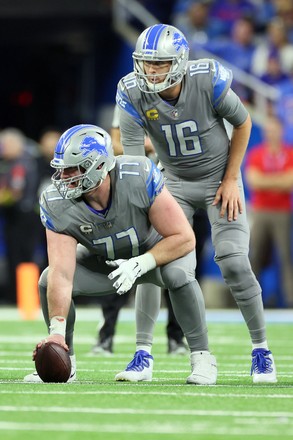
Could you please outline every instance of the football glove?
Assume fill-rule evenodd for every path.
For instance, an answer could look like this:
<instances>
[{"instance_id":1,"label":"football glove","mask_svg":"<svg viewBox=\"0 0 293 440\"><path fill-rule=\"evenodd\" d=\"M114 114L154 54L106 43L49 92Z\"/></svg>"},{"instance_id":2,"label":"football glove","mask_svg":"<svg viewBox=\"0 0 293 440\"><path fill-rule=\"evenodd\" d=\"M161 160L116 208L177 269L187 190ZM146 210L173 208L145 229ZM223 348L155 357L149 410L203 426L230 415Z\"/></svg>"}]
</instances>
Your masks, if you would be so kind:
<instances>
[{"instance_id":1,"label":"football glove","mask_svg":"<svg viewBox=\"0 0 293 440\"><path fill-rule=\"evenodd\" d=\"M148 252L146 254L126 260L122 260L106 261L109 266L114 266L119 267L110 273L107 277L111 280L117 277L116 281L114 282L113 286L116 290L119 295L123 294L129 291L139 277L143 275L156 267L156 263L155 259L152 254Z\"/></svg>"}]
</instances>

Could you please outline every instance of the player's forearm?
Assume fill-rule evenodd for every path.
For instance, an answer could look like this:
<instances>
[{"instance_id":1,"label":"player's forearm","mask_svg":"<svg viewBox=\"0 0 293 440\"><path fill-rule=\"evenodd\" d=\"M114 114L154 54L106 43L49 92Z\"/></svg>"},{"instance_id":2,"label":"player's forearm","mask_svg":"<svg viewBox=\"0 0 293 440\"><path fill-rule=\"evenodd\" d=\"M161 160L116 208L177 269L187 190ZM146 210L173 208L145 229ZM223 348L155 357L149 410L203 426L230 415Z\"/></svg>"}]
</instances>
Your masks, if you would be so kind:
<instances>
[{"instance_id":1,"label":"player's forearm","mask_svg":"<svg viewBox=\"0 0 293 440\"><path fill-rule=\"evenodd\" d=\"M48 303L49 319L55 316L61 316L67 318L70 306L72 295L72 280L60 273L53 270L50 272L49 270L48 278L47 299Z\"/></svg>"},{"instance_id":2,"label":"player's forearm","mask_svg":"<svg viewBox=\"0 0 293 440\"><path fill-rule=\"evenodd\" d=\"M152 254L156 261L156 266L161 266L169 263L188 254L195 249L195 242L194 233L183 236L179 234L170 236L162 240L155 245L149 252Z\"/></svg>"},{"instance_id":3,"label":"player's forearm","mask_svg":"<svg viewBox=\"0 0 293 440\"><path fill-rule=\"evenodd\" d=\"M230 149L228 161L225 174L223 180L234 179L232 180L237 180L239 176L241 165L243 161L247 147L251 130L251 120L249 115L246 120L242 125L238 127L234 127L232 136Z\"/></svg>"}]
</instances>

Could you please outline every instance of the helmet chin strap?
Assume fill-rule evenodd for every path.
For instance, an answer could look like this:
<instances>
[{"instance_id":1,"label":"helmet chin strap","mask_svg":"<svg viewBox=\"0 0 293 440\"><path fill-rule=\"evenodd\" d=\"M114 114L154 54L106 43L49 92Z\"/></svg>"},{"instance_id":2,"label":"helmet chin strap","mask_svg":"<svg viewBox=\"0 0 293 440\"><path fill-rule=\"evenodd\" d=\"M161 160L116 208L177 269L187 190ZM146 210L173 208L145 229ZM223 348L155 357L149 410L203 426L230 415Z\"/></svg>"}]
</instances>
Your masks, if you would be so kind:
<instances>
[{"instance_id":1,"label":"helmet chin strap","mask_svg":"<svg viewBox=\"0 0 293 440\"><path fill-rule=\"evenodd\" d=\"M93 182L89 177L85 177L90 184L88 188L85 184L85 182L82 183L82 187L84 190L84 192L88 192L92 190L96 189L101 186L101 185L104 181L108 174L108 170L107 169L103 169L105 170L102 170L100 178L98 182L93 186L90 185L93 183Z\"/></svg>"},{"instance_id":2,"label":"helmet chin strap","mask_svg":"<svg viewBox=\"0 0 293 440\"><path fill-rule=\"evenodd\" d=\"M96 189L100 187L104 181L106 179L100 179L97 183L95 187L94 188Z\"/></svg>"},{"instance_id":3,"label":"helmet chin strap","mask_svg":"<svg viewBox=\"0 0 293 440\"><path fill-rule=\"evenodd\" d=\"M82 193L86 193L97 189L101 186L105 179L108 173L107 171L106 173L103 173L106 175L102 175L102 176L98 182L97 182L95 186L92 187L87 190L86 190Z\"/></svg>"},{"instance_id":4,"label":"helmet chin strap","mask_svg":"<svg viewBox=\"0 0 293 440\"><path fill-rule=\"evenodd\" d=\"M83 186L83 192L81 193L86 194L90 192L95 190L100 187L104 180L105 179L100 179L96 184L96 185L89 188L87 188Z\"/></svg>"}]
</instances>

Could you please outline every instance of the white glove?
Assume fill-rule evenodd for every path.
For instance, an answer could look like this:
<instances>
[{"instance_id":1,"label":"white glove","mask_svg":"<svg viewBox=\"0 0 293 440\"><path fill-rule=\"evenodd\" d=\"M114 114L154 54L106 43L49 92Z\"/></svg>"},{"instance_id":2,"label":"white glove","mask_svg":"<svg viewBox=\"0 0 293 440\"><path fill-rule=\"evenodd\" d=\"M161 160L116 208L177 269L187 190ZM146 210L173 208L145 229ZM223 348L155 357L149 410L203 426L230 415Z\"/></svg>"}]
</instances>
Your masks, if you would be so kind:
<instances>
[{"instance_id":1,"label":"white glove","mask_svg":"<svg viewBox=\"0 0 293 440\"><path fill-rule=\"evenodd\" d=\"M125 259L118 259L116 260L106 260L106 263L108 266L117 268L118 267L124 262L129 261Z\"/></svg>"},{"instance_id":2,"label":"white glove","mask_svg":"<svg viewBox=\"0 0 293 440\"><path fill-rule=\"evenodd\" d=\"M118 266L118 268L109 274L108 277L111 280L116 277L118 277L113 286L117 291L118 294L123 294L129 291L136 281L138 277L143 275L156 267L156 263L155 259L152 254L149 252L138 257L135 257L128 260L123 260L105 261L110 266Z\"/></svg>"}]
</instances>

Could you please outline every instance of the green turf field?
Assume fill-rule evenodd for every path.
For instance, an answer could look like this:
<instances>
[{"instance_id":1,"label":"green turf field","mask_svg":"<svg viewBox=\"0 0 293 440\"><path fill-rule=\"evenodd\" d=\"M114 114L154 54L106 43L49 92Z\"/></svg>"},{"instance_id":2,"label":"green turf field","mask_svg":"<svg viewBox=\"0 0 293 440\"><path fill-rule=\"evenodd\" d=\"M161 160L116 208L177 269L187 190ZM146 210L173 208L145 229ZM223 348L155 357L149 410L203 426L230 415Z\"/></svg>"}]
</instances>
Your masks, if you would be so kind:
<instances>
[{"instance_id":1,"label":"green turf field","mask_svg":"<svg viewBox=\"0 0 293 440\"><path fill-rule=\"evenodd\" d=\"M278 370L278 384L257 386L253 385L250 376L250 344L246 328L237 311L230 313L218 311L208 315L210 346L218 361L218 385L209 387L186 385L185 380L190 370L188 357L170 357L166 353L165 318L157 322L153 352L154 358L154 382L133 384L113 382L114 377L131 359L134 352L134 325L132 313L124 311L119 322L115 344L115 354L111 357L94 356L90 354L96 330L98 310L79 310L75 334L78 374L78 381L73 384L22 384L23 376L34 370L31 353L35 343L45 336L44 325L41 320L25 321L19 319L17 313L0 309L0 435L3 440L19 439L64 440L68 439L141 440L242 439L248 440L293 438L293 312L288 311L278 314L271 312L268 317L268 335Z\"/></svg>"}]
</instances>

